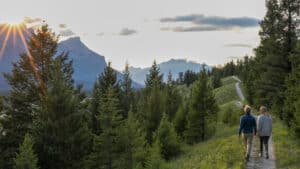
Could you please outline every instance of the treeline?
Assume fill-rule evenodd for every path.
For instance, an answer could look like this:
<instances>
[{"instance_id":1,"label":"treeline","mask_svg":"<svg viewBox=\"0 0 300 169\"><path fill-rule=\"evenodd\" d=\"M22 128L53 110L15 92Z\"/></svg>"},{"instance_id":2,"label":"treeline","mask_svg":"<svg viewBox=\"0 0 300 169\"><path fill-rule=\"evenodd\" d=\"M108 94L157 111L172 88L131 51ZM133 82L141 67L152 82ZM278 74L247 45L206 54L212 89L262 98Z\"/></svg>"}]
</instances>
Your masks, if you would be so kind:
<instances>
[{"instance_id":1,"label":"treeline","mask_svg":"<svg viewBox=\"0 0 300 169\"><path fill-rule=\"evenodd\" d=\"M260 24L261 29L259 33L261 41L258 47L254 49L255 57L246 57L242 60L237 61L237 63L230 62L222 68L216 68L212 71L219 76L236 75L240 76L246 88L247 100L257 108L261 105L265 105L278 115L286 124L292 130L294 134L300 138L300 43L299 39L300 9L300 0L268 0L266 3L267 12Z\"/></svg>"},{"instance_id":2,"label":"treeline","mask_svg":"<svg viewBox=\"0 0 300 169\"><path fill-rule=\"evenodd\" d=\"M163 77L155 61L146 77L145 88L134 91L127 64L125 69L123 79L119 81L116 73L110 63L96 81L91 96L86 96L81 86L74 87L72 62L68 58L68 53L57 53L57 47L58 37L44 24L32 36L28 41L29 53L20 54L20 60L13 64L13 71L9 74L4 75L11 87L10 95L4 98L0 98L0 151L0 168L11 169L99 169L155 169L164 168L165 161L173 158L181 153L181 145L185 142L191 144L197 143L206 139L213 134L216 120L217 107L212 90L208 72L204 68L198 75L190 72L186 73L185 80L174 82L170 73L167 83L163 82ZM183 97L180 93L177 83L191 85L191 95Z\"/></svg>"}]
</instances>

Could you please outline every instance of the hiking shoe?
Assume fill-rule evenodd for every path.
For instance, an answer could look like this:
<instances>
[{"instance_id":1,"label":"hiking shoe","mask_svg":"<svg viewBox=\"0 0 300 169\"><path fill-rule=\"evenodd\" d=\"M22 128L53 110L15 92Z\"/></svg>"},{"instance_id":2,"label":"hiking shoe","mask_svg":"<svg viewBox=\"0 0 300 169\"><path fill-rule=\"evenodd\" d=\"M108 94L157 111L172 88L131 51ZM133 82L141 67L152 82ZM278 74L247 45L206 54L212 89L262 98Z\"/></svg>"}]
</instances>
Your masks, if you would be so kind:
<instances>
[{"instance_id":1,"label":"hiking shoe","mask_svg":"<svg viewBox=\"0 0 300 169\"><path fill-rule=\"evenodd\" d=\"M269 155L267 153L266 155L266 159L269 159Z\"/></svg>"},{"instance_id":2,"label":"hiking shoe","mask_svg":"<svg viewBox=\"0 0 300 169\"><path fill-rule=\"evenodd\" d=\"M246 161L249 162L250 156L251 155L246 155L245 158Z\"/></svg>"}]
</instances>

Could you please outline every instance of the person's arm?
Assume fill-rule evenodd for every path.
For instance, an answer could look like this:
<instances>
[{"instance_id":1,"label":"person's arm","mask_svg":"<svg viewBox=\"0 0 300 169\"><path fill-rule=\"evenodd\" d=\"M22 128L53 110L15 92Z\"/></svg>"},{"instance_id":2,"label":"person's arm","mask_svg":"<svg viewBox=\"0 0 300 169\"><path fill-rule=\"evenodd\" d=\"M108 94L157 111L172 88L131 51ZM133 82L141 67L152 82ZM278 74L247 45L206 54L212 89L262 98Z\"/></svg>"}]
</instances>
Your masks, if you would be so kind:
<instances>
[{"instance_id":1,"label":"person's arm","mask_svg":"<svg viewBox=\"0 0 300 169\"><path fill-rule=\"evenodd\" d=\"M257 129L255 117L253 121L254 123L254 135L256 135Z\"/></svg>"},{"instance_id":2,"label":"person's arm","mask_svg":"<svg viewBox=\"0 0 300 169\"><path fill-rule=\"evenodd\" d=\"M257 132L260 133L262 128L262 116L258 116L258 121L257 128Z\"/></svg>"},{"instance_id":3,"label":"person's arm","mask_svg":"<svg viewBox=\"0 0 300 169\"><path fill-rule=\"evenodd\" d=\"M242 131L244 127L243 115L240 119L240 123L239 132L238 133L240 137Z\"/></svg>"},{"instance_id":4,"label":"person's arm","mask_svg":"<svg viewBox=\"0 0 300 169\"><path fill-rule=\"evenodd\" d=\"M271 125L270 123L271 129L271 135L272 133L272 127L273 129L272 124L272 118L270 114L270 119Z\"/></svg>"}]
</instances>

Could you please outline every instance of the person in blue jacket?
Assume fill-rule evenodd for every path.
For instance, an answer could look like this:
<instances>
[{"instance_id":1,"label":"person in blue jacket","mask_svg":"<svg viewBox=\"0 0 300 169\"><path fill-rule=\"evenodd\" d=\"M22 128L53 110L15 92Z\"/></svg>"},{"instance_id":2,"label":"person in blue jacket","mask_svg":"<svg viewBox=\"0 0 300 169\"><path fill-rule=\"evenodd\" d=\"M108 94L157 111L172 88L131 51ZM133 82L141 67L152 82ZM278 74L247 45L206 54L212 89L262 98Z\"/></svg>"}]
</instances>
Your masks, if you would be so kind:
<instances>
[{"instance_id":1,"label":"person in blue jacket","mask_svg":"<svg viewBox=\"0 0 300 169\"><path fill-rule=\"evenodd\" d=\"M256 120L251 114L251 107L247 105L244 108L244 112L245 114L241 117L240 122L240 126L238 134L239 134L239 139L242 133L243 133L244 138L244 142L246 151L245 160L248 161L249 161L251 151L252 147L252 144L253 138L256 134L257 131Z\"/></svg>"}]
</instances>

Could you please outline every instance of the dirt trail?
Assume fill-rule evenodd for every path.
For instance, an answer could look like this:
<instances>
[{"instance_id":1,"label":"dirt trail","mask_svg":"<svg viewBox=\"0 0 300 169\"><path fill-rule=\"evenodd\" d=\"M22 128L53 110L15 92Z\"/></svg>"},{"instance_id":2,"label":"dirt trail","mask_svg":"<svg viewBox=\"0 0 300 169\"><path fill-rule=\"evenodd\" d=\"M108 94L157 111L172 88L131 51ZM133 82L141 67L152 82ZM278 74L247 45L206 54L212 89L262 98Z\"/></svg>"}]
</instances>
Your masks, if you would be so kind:
<instances>
[{"instance_id":1,"label":"dirt trail","mask_svg":"<svg viewBox=\"0 0 300 169\"><path fill-rule=\"evenodd\" d=\"M247 164L246 167L246 169L276 169L276 165L274 153L273 148L272 139L270 139L269 146L269 159L266 159L264 155L264 157L259 157L259 139L257 138L256 137L253 141L253 147L251 153L250 160Z\"/></svg>"},{"instance_id":2,"label":"dirt trail","mask_svg":"<svg viewBox=\"0 0 300 169\"><path fill-rule=\"evenodd\" d=\"M272 137L270 138L269 143L269 159L267 159L264 157L259 157L259 138L255 137L253 141L253 145L251 153L250 160L246 165L246 169L276 169L276 159L274 153ZM240 87L240 82L241 82L239 78L235 76L232 77L239 82L235 83L236 91L241 101L244 101L245 99L244 95ZM242 105L242 103L240 101L236 104L238 104Z\"/></svg>"}]
</instances>

